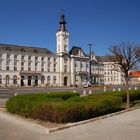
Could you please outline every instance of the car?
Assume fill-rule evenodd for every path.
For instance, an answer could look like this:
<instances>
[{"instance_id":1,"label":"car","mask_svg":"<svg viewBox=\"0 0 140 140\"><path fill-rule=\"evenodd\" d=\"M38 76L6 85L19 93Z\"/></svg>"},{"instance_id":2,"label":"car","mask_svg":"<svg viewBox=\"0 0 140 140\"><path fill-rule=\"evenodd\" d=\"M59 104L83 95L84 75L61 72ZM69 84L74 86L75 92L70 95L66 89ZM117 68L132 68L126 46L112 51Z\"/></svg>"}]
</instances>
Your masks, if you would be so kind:
<instances>
[{"instance_id":1,"label":"car","mask_svg":"<svg viewBox=\"0 0 140 140\"><path fill-rule=\"evenodd\" d=\"M91 87L91 83L89 82L88 82L82 86L85 88Z\"/></svg>"}]
</instances>

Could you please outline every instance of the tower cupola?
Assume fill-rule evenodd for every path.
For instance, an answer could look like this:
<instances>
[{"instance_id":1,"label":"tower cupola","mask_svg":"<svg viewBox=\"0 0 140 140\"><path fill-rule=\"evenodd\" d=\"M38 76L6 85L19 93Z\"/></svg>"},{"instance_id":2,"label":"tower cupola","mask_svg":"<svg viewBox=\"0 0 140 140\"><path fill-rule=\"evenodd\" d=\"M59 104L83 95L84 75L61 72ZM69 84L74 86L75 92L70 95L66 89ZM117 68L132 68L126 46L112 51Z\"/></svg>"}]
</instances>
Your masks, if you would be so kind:
<instances>
[{"instance_id":1,"label":"tower cupola","mask_svg":"<svg viewBox=\"0 0 140 140\"><path fill-rule=\"evenodd\" d=\"M66 23L64 14L62 14L60 20L59 25L60 23L60 27L59 31L64 31L65 33L66 29L66 25L65 27Z\"/></svg>"}]
</instances>

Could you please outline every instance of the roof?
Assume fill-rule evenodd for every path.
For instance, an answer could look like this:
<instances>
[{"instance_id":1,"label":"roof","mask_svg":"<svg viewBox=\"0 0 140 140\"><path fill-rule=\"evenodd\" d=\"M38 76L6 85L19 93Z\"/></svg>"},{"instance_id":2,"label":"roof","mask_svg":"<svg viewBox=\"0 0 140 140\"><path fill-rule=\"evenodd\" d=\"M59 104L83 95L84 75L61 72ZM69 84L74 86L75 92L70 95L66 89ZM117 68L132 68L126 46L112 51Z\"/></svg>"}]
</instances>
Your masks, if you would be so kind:
<instances>
[{"instance_id":1,"label":"roof","mask_svg":"<svg viewBox=\"0 0 140 140\"><path fill-rule=\"evenodd\" d=\"M140 71L132 71L131 73L130 71L130 76L135 77L140 77Z\"/></svg>"},{"instance_id":2,"label":"roof","mask_svg":"<svg viewBox=\"0 0 140 140\"><path fill-rule=\"evenodd\" d=\"M108 62L109 61L108 56L96 56L97 61L100 62Z\"/></svg>"},{"instance_id":3,"label":"roof","mask_svg":"<svg viewBox=\"0 0 140 140\"><path fill-rule=\"evenodd\" d=\"M70 55L79 55L79 51L81 51L85 57L86 55L82 49L81 47L73 46L71 50L69 52Z\"/></svg>"},{"instance_id":4,"label":"roof","mask_svg":"<svg viewBox=\"0 0 140 140\"><path fill-rule=\"evenodd\" d=\"M0 44L0 50L12 51L21 52L27 52L38 53L49 54L53 54L51 51L46 48L40 48L28 46L13 45L9 44Z\"/></svg>"}]
</instances>

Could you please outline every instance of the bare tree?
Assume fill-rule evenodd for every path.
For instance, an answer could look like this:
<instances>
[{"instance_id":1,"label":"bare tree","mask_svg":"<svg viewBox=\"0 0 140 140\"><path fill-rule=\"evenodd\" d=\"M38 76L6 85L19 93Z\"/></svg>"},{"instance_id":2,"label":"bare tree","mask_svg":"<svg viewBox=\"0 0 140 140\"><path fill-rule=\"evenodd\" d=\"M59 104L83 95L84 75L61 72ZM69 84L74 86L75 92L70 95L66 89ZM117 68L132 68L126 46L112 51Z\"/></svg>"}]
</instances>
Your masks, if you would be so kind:
<instances>
[{"instance_id":1,"label":"bare tree","mask_svg":"<svg viewBox=\"0 0 140 140\"><path fill-rule=\"evenodd\" d=\"M111 53L108 58L109 58L110 61L114 63L111 64L113 65L115 70L117 71L121 71L123 73L126 87L127 95L127 109L130 108L130 99L129 88L128 90L129 86L129 80L130 78L129 74L130 70L135 69L139 61L138 52L137 54L138 50L138 46L133 43L128 42L126 43L122 43L118 45L113 46L109 48L110 53Z\"/></svg>"}]
</instances>

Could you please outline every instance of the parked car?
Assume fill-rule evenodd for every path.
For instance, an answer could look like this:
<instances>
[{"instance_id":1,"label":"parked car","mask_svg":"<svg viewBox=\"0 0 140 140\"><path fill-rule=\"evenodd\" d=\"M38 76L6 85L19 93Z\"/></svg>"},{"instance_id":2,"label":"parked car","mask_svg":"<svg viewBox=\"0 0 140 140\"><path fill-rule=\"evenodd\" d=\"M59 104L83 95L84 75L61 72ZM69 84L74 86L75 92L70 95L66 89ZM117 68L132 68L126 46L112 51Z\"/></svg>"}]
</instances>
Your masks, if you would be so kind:
<instances>
[{"instance_id":1,"label":"parked car","mask_svg":"<svg viewBox=\"0 0 140 140\"><path fill-rule=\"evenodd\" d=\"M82 86L85 88L91 87L91 83L89 82L88 82Z\"/></svg>"}]
</instances>

